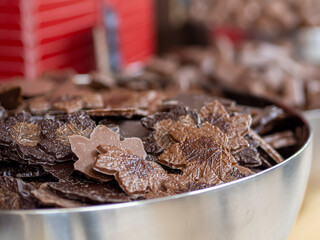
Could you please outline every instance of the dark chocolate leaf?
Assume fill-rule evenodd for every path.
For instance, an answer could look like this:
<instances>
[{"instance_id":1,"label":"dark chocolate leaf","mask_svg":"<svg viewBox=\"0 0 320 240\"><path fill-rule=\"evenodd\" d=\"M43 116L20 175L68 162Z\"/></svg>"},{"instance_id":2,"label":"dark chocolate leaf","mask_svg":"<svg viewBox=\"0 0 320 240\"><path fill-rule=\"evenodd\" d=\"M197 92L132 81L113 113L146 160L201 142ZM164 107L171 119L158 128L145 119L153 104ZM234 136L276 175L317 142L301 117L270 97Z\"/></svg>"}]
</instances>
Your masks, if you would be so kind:
<instances>
[{"instance_id":1,"label":"dark chocolate leaf","mask_svg":"<svg viewBox=\"0 0 320 240\"><path fill-rule=\"evenodd\" d=\"M42 166L44 170L45 171L49 173L56 178L60 180L63 180L68 178L73 173L74 169L73 164L74 166L74 162L73 161L69 161L67 162L59 163L52 165L45 165L43 164Z\"/></svg>"},{"instance_id":2,"label":"dark chocolate leaf","mask_svg":"<svg viewBox=\"0 0 320 240\"><path fill-rule=\"evenodd\" d=\"M0 209L4 210L13 209L31 209L36 208L37 204L37 202L31 194L31 191L35 189L33 185L28 183L26 183L20 179L15 178L8 176L3 176L5 177L0 177Z\"/></svg>"},{"instance_id":3,"label":"dark chocolate leaf","mask_svg":"<svg viewBox=\"0 0 320 240\"><path fill-rule=\"evenodd\" d=\"M10 176L18 178L32 178L43 177L48 175L42 168L41 166L25 164L12 161L8 162L0 162L0 176Z\"/></svg>"},{"instance_id":4,"label":"dark chocolate leaf","mask_svg":"<svg viewBox=\"0 0 320 240\"><path fill-rule=\"evenodd\" d=\"M194 111L190 111L185 107L177 107L172 109L171 109L167 112L158 112L152 115L150 115L141 119L141 122L144 127L150 130L154 130L155 126L156 123L166 119L169 119L175 121L179 120L179 117L182 116L186 115L190 115L193 120L197 123L200 123L199 117L197 113Z\"/></svg>"},{"instance_id":5,"label":"dark chocolate leaf","mask_svg":"<svg viewBox=\"0 0 320 240\"><path fill-rule=\"evenodd\" d=\"M95 123L92 121L88 115L82 112L78 112L73 114L68 115L65 123L57 120L51 119L47 119L43 120L41 124L42 130L42 136L43 138L41 142L39 142L39 147L47 153L54 156L58 161L63 161L70 160L73 154L72 153L70 144L68 138L70 136L77 135L87 137L89 137L95 127Z\"/></svg>"},{"instance_id":6,"label":"dark chocolate leaf","mask_svg":"<svg viewBox=\"0 0 320 240\"><path fill-rule=\"evenodd\" d=\"M283 157L262 138L255 132L252 130L251 130L248 135L257 142L258 142L260 148L273 160L277 163L284 161Z\"/></svg>"},{"instance_id":7,"label":"dark chocolate leaf","mask_svg":"<svg viewBox=\"0 0 320 240\"><path fill-rule=\"evenodd\" d=\"M85 181L80 179L74 178L69 178L63 181L57 182L52 182L48 184L52 190L61 193L58 195L64 196L69 199L78 200L82 202L103 203L113 203L126 202L131 201L132 198L125 193L118 185L118 184L113 181L108 182L104 183L93 181Z\"/></svg>"},{"instance_id":8,"label":"dark chocolate leaf","mask_svg":"<svg viewBox=\"0 0 320 240\"><path fill-rule=\"evenodd\" d=\"M261 157L257 148L259 147L259 143L254 140L248 136L245 137L250 146L234 154L233 154L238 163L242 166L247 167L253 168L254 167L258 167L262 165L262 161Z\"/></svg>"},{"instance_id":9,"label":"dark chocolate leaf","mask_svg":"<svg viewBox=\"0 0 320 240\"><path fill-rule=\"evenodd\" d=\"M11 110L9 109L14 109L20 105L22 101L21 94L21 88L18 86L7 86L4 84L2 85L0 85L0 104L6 109Z\"/></svg>"}]
</instances>

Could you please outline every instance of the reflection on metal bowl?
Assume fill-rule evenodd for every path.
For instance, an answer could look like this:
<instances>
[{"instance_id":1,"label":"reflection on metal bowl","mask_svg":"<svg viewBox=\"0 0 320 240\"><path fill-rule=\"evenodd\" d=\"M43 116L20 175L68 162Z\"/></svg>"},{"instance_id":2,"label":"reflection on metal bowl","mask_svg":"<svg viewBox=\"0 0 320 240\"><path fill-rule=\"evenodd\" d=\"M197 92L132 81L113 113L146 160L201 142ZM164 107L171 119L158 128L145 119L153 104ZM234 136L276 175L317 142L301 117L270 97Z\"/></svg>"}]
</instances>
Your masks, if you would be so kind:
<instances>
[{"instance_id":1,"label":"reflection on metal bowl","mask_svg":"<svg viewBox=\"0 0 320 240\"><path fill-rule=\"evenodd\" d=\"M147 239L160 240L228 239L246 240L250 239L269 240L285 240L288 235L299 210L303 197L310 169L312 154L311 136L308 125L297 113L286 107L283 108L295 115L299 126L305 126L308 137L304 141L303 146L290 157L280 164L254 175L229 183L205 189L164 198L126 203L69 209L26 210L22 211L0 211L0 239L43 240L55 239L64 240L70 239L75 240L98 240L102 239L123 240L136 240ZM262 106L271 103L263 99L250 97L245 99L240 98L236 100L242 104L249 102Z\"/></svg>"},{"instance_id":2,"label":"reflection on metal bowl","mask_svg":"<svg viewBox=\"0 0 320 240\"><path fill-rule=\"evenodd\" d=\"M320 188L320 137L320 109L315 109L317 110L312 110L304 112L304 116L308 121L311 127L313 134L313 153L312 166L310 176L310 183Z\"/></svg>"}]
</instances>

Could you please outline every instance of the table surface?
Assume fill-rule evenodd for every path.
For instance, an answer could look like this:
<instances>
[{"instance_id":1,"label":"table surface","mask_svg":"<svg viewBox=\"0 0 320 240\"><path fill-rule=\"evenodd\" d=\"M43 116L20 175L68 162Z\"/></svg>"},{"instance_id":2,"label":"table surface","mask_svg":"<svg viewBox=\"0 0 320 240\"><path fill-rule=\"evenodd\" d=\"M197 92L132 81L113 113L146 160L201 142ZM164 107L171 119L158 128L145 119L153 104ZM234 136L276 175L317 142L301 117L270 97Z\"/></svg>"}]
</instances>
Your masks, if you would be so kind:
<instances>
[{"instance_id":1,"label":"table surface","mask_svg":"<svg viewBox=\"0 0 320 240\"><path fill-rule=\"evenodd\" d=\"M301 210L293 228L287 240L320 240L320 224L319 226L320 220L320 189L319 185L315 186L309 184Z\"/></svg>"}]
</instances>

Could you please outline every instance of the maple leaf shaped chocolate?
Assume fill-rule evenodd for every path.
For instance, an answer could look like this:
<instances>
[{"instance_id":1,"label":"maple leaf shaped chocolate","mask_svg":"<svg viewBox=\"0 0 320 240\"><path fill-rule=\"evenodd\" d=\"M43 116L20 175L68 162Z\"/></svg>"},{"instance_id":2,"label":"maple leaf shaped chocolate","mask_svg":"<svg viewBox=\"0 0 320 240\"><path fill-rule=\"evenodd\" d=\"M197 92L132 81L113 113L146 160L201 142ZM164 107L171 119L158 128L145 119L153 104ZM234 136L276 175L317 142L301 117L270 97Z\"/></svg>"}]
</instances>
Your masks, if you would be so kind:
<instances>
[{"instance_id":1,"label":"maple leaf shaped chocolate","mask_svg":"<svg viewBox=\"0 0 320 240\"><path fill-rule=\"evenodd\" d=\"M111 145L102 145L97 148L100 153L94 166L94 170L107 174L114 175L121 188L128 194L143 194L149 191L153 192L157 192L161 187L163 182L167 179L168 175L166 171L158 164L152 161L145 160L140 156L134 154L129 150L119 146Z\"/></svg>"},{"instance_id":2,"label":"maple leaf shaped chocolate","mask_svg":"<svg viewBox=\"0 0 320 240\"><path fill-rule=\"evenodd\" d=\"M176 107L172 109L171 109L167 112L157 112L153 114L143 118L141 120L142 125L146 128L150 130L154 130L156 123L166 119L170 119L174 121L178 121L180 116L189 115L197 122L198 120L198 116L197 112L188 110L188 108L184 107Z\"/></svg>"},{"instance_id":3,"label":"maple leaf shaped chocolate","mask_svg":"<svg viewBox=\"0 0 320 240\"><path fill-rule=\"evenodd\" d=\"M0 129L3 129L2 133L0 137L0 142L5 145L10 145L12 152L16 152L19 158L24 160L31 164L54 164L55 158L45 152L39 148L38 144L42 140L41 135L41 131L40 120L33 117L28 113L23 112L12 116L11 116L4 122L0 123Z\"/></svg>"},{"instance_id":4,"label":"maple leaf shaped chocolate","mask_svg":"<svg viewBox=\"0 0 320 240\"><path fill-rule=\"evenodd\" d=\"M69 136L69 141L71 145L71 148L78 158L74 165L75 170L79 171L83 173L88 177L102 181L108 181L114 178L113 177L97 172L92 168L94 163L95 163L95 159L98 155L96 149L100 145L108 145L121 146L121 147L129 150L139 157L144 158L146 157L146 153L143 147L142 141L138 138L128 138L122 141L120 140L120 136L107 127L102 125L98 125L93 131L90 136L90 139L79 135Z\"/></svg>"},{"instance_id":5,"label":"maple leaf shaped chocolate","mask_svg":"<svg viewBox=\"0 0 320 240\"><path fill-rule=\"evenodd\" d=\"M69 114L65 122L53 119L46 119L41 122L43 140L39 144L40 148L44 150L47 153L54 156L57 160L62 161L67 161L72 157L72 153L69 142L68 137L74 135L80 135L85 137L89 137L93 130L95 126L95 122L91 120L87 114L83 112L78 112L73 114Z\"/></svg>"},{"instance_id":6,"label":"maple leaf shaped chocolate","mask_svg":"<svg viewBox=\"0 0 320 240\"><path fill-rule=\"evenodd\" d=\"M180 116L178 119L181 121L174 121L170 119L166 119L159 122L155 124L155 126L154 139L157 145L162 149L167 149L172 143L173 142L171 137L169 133L171 130L171 132L180 127L185 126L194 126L195 124L192 117L188 115L183 115L185 116ZM176 136L177 138L178 134L178 132ZM184 135L184 134L185 133L181 134Z\"/></svg>"},{"instance_id":7,"label":"maple leaf shaped chocolate","mask_svg":"<svg viewBox=\"0 0 320 240\"><path fill-rule=\"evenodd\" d=\"M202 122L207 122L213 125L218 127L221 131L227 135L230 149L233 154L245 148L249 147L248 142L244 138L245 135L249 133L250 129L251 122L252 120L250 115L246 114L237 115L230 117L228 113L223 106L219 101L216 100L211 103L207 104L206 106L202 107L199 114Z\"/></svg>"},{"instance_id":8,"label":"maple leaf shaped chocolate","mask_svg":"<svg viewBox=\"0 0 320 240\"><path fill-rule=\"evenodd\" d=\"M204 123L199 129L195 124L190 124L190 121L186 121L187 117L180 117L180 120L172 124L169 131L170 137L177 142L172 144L159 156L158 161L162 164L173 168L182 170L183 174L192 177L193 180L198 181L201 179L206 179L210 181L217 182L221 181L226 182L228 177L232 172L234 167L237 167L237 163L229 151L228 138L219 128L208 123Z\"/></svg>"}]
</instances>

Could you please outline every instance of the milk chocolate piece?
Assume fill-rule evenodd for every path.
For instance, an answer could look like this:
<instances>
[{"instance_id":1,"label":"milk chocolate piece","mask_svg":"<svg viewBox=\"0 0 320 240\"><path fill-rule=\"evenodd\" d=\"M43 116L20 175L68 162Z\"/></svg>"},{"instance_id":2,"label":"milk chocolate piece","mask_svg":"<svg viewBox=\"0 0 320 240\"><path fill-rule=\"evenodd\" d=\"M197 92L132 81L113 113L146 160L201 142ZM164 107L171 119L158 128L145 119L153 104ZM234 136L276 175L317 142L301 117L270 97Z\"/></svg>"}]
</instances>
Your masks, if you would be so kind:
<instances>
[{"instance_id":1,"label":"milk chocolate piece","mask_svg":"<svg viewBox=\"0 0 320 240\"><path fill-rule=\"evenodd\" d=\"M31 192L31 191L35 189L33 185L31 184L26 183L20 179L18 179L8 176L3 176L5 177L0 177L0 209L4 210L13 209L30 209L34 208L38 205L37 204L36 200L32 197Z\"/></svg>"},{"instance_id":2,"label":"milk chocolate piece","mask_svg":"<svg viewBox=\"0 0 320 240\"><path fill-rule=\"evenodd\" d=\"M52 107L55 110L59 110L64 111L68 113L73 113L78 111L82 109L84 105L83 97L82 99L80 96L70 95L65 95L53 100Z\"/></svg>"},{"instance_id":3,"label":"milk chocolate piece","mask_svg":"<svg viewBox=\"0 0 320 240\"><path fill-rule=\"evenodd\" d=\"M51 105L49 101L44 97L37 97L39 98L34 98L30 100L29 105L29 110L34 114L41 114L45 113L51 109Z\"/></svg>"},{"instance_id":4,"label":"milk chocolate piece","mask_svg":"<svg viewBox=\"0 0 320 240\"><path fill-rule=\"evenodd\" d=\"M17 107L21 104L22 100L21 95L21 88L18 86L8 86L2 85L4 86L0 86L0 104L5 108L9 110L13 109Z\"/></svg>"},{"instance_id":5,"label":"milk chocolate piece","mask_svg":"<svg viewBox=\"0 0 320 240\"><path fill-rule=\"evenodd\" d=\"M95 158L97 155L96 148L100 145L113 145L120 146L131 151L135 154L145 159L146 154L141 140L137 138L128 138L122 141L120 139L119 135L108 128L99 124L94 130L90 136L90 139L82 136L70 136L69 139L71 146L72 151L77 155L78 159L74 165L75 170L79 171L83 173L89 177L103 181L107 181L112 179L112 177L98 173L92 169L92 166L95 162Z\"/></svg>"},{"instance_id":6,"label":"milk chocolate piece","mask_svg":"<svg viewBox=\"0 0 320 240\"><path fill-rule=\"evenodd\" d=\"M165 182L164 181L163 188L166 190L159 193L161 194L165 193L168 196L192 191L201 189L218 185L223 183L224 182L217 178L212 178L208 179L202 178L196 181L191 177L186 175L170 174L169 175L169 180ZM150 198L150 196L148 193L147 197ZM156 196L159 197L163 197L161 196Z\"/></svg>"},{"instance_id":7,"label":"milk chocolate piece","mask_svg":"<svg viewBox=\"0 0 320 240\"><path fill-rule=\"evenodd\" d=\"M154 162L145 160L140 156L132 154L132 151L122 147L107 145L100 145L97 149L100 153L94 166L95 170L105 174L114 175L121 188L128 194L142 194L148 191L157 192L161 188L162 182L167 181L167 174L165 170L158 164Z\"/></svg>"},{"instance_id":8,"label":"milk chocolate piece","mask_svg":"<svg viewBox=\"0 0 320 240\"><path fill-rule=\"evenodd\" d=\"M170 145L168 149L166 150L159 156L158 161L163 164L172 168L176 168L182 170L183 174L187 175L193 178L195 181L203 178L209 181L218 182L219 180L226 181L226 177L233 171L232 169L238 165L229 151L228 140L227 136L218 128L208 123L204 123L199 129L196 125L184 124L182 116L179 121L172 124L169 133L176 143Z\"/></svg>"},{"instance_id":9,"label":"milk chocolate piece","mask_svg":"<svg viewBox=\"0 0 320 240\"><path fill-rule=\"evenodd\" d=\"M237 115L230 117L228 113L222 104L216 100L213 102L208 104L201 108L200 113L200 117L202 122L207 122L213 125L218 127L224 133L225 133L228 138L230 148L231 152L235 153L239 151L248 147L249 146L247 142L244 137L248 133L250 129L251 121L251 116L247 114L243 114Z\"/></svg>"},{"instance_id":10,"label":"milk chocolate piece","mask_svg":"<svg viewBox=\"0 0 320 240\"><path fill-rule=\"evenodd\" d=\"M135 116L137 113L137 109L133 108L114 108L110 109L97 109L87 110L86 113L91 116L96 117L119 117L119 116L127 118L132 118L134 114Z\"/></svg>"},{"instance_id":11,"label":"milk chocolate piece","mask_svg":"<svg viewBox=\"0 0 320 240\"><path fill-rule=\"evenodd\" d=\"M113 203L126 202L131 201L131 198L124 192L122 190L115 182L111 181L112 182L103 183L92 181L84 181L81 179L73 178L69 178L64 181L56 182L49 183L50 188L57 192L61 193L59 195L65 196L70 199L77 200L82 202L103 203Z\"/></svg>"},{"instance_id":12,"label":"milk chocolate piece","mask_svg":"<svg viewBox=\"0 0 320 240\"><path fill-rule=\"evenodd\" d=\"M104 106L103 98L101 94L89 92L85 92L81 94L81 95L83 102L84 108L92 109L99 108L103 108Z\"/></svg>"},{"instance_id":13,"label":"milk chocolate piece","mask_svg":"<svg viewBox=\"0 0 320 240\"><path fill-rule=\"evenodd\" d=\"M40 203L46 206L50 206L68 208L81 207L87 205L83 203L78 201L65 198L56 193L53 192L48 185L48 183L45 183L41 185L39 189L33 190L31 191L32 195L40 201Z\"/></svg>"},{"instance_id":14,"label":"milk chocolate piece","mask_svg":"<svg viewBox=\"0 0 320 240\"><path fill-rule=\"evenodd\" d=\"M106 93L102 96L104 97L105 108L110 110L115 109L120 112L126 110L136 111L132 114L140 115L141 116L145 116L158 110L159 106L161 105L161 101L165 98L166 94L162 92L149 90L150 91L143 91L139 92L122 89L117 89Z\"/></svg>"},{"instance_id":15,"label":"milk chocolate piece","mask_svg":"<svg viewBox=\"0 0 320 240\"><path fill-rule=\"evenodd\" d=\"M153 139L151 137L151 143L154 138L155 143L160 149L161 151L167 149L173 142L169 134L170 128L172 127L173 121L170 119L165 119L155 124L155 130L153 135ZM184 121L186 122L189 121L191 125L195 125L194 124L193 120L189 117L183 116L180 117L188 120Z\"/></svg>"}]
</instances>

